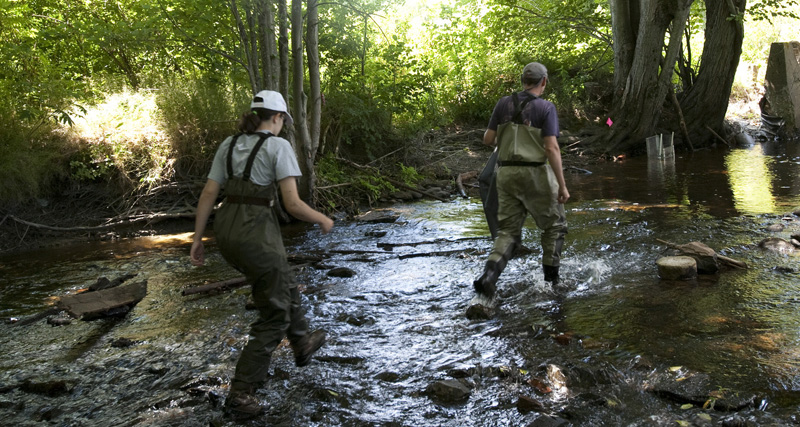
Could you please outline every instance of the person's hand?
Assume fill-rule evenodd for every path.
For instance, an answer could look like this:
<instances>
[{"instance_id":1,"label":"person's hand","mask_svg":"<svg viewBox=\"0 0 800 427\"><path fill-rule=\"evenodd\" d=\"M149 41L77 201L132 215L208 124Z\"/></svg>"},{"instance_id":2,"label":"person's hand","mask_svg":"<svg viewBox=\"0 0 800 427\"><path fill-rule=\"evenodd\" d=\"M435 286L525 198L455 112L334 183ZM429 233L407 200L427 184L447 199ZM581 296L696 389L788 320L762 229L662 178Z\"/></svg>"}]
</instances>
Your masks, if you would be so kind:
<instances>
[{"instance_id":1,"label":"person's hand","mask_svg":"<svg viewBox=\"0 0 800 427\"><path fill-rule=\"evenodd\" d=\"M201 240L195 240L192 245L190 253L190 259L192 264L196 266L202 266L204 263L204 246Z\"/></svg>"},{"instance_id":2,"label":"person's hand","mask_svg":"<svg viewBox=\"0 0 800 427\"><path fill-rule=\"evenodd\" d=\"M331 219L326 217L324 222L319 223L322 233L326 234L330 232L334 225L334 223Z\"/></svg>"},{"instance_id":3,"label":"person's hand","mask_svg":"<svg viewBox=\"0 0 800 427\"><path fill-rule=\"evenodd\" d=\"M570 197L570 195L566 187L560 187L558 191L557 201L561 204L565 204Z\"/></svg>"}]
</instances>

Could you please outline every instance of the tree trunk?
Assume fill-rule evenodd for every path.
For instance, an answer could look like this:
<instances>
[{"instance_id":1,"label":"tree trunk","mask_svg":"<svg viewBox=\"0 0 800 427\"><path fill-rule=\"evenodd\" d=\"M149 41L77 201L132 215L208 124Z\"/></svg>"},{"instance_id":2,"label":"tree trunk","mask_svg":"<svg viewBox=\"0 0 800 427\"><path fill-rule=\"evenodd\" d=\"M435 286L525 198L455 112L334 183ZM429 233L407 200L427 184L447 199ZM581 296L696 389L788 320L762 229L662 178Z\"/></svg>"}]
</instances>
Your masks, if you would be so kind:
<instances>
[{"instance_id":1,"label":"tree trunk","mask_svg":"<svg viewBox=\"0 0 800 427\"><path fill-rule=\"evenodd\" d=\"M303 47L303 23L302 0L292 0L292 36L291 41L292 49L293 79L293 110L295 137L295 150L303 176L301 177L298 187L298 193L303 200L310 202L309 182L311 172L308 165L310 138L306 114L306 95L303 87L305 73Z\"/></svg>"},{"instance_id":2,"label":"tree trunk","mask_svg":"<svg viewBox=\"0 0 800 427\"><path fill-rule=\"evenodd\" d=\"M694 141L698 141L700 145L708 145L715 139L710 129L724 137L723 125L729 101L731 89L742 51L744 32L740 18L745 9L746 0L706 0L706 19L705 42L701 60L701 64L693 85L679 98L690 137Z\"/></svg>"},{"instance_id":3,"label":"tree trunk","mask_svg":"<svg viewBox=\"0 0 800 427\"><path fill-rule=\"evenodd\" d=\"M278 4L279 12L279 63L280 75L278 85L279 91L288 102L289 98L289 60L288 27L289 19L286 0L279 0Z\"/></svg>"},{"instance_id":4,"label":"tree trunk","mask_svg":"<svg viewBox=\"0 0 800 427\"><path fill-rule=\"evenodd\" d=\"M239 40L241 44L241 48L244 54L245 59L244 64L247 71L250 82L252 93L256 93L259 88L257 65L257 59L252 57L251 56L250 38L248 37L246 28L240 14L235 0L230 0L229 7L236 23L239 35Z\"/></svg>"},{"instance_id":5,"label":"tree trunk","mask_svg":"<svg viewBox=\"0 0 800 427\"><path fill-rule=\"evenodd\" d=\"M693 0L674 0L670 1L648 0L612 0L612 21L615 44L615 64L618 68L615 72L615 107L611 115L615 123L607 138L606 152L612 154L619 152L635 151L636 146L642 146L645 138L654 133L669 91L676 61L681 51L681 40ZM669 40L665 50L664 41L669 31ZM636 28L632 23L639 23Z\"/></svg>"},{"instance_id":6,"label":"tree trunk","mask_svg":"<svg viewBox=\"0 0 800 427\"><path fill-rule=\"evenodd\" d=\"M318 27L319 23L318 8L318 0L308 0L307 7L307 60L308 64L311 99L311 103L309 111L309 126L310 130L307 157L309 173L309 189L310 201L314 203L315 186L316 180L314 166L316 156L320 142L321 115L322 103L320 66L318 41Z\"/></svg>"},{"instance_id":7,"label":"tree trunk","mask_svg":"<svg viewBox=\"0 0 800 427\"><path fill-rule=\"evenodd\" d=\"M269 0L258 0L259 38L261 42L259 50L261 59L263 88L271 90L277 89L275 74L278 70L273 63L276 51L274 16L271 4Z\"/></svg>"}]
</instances>

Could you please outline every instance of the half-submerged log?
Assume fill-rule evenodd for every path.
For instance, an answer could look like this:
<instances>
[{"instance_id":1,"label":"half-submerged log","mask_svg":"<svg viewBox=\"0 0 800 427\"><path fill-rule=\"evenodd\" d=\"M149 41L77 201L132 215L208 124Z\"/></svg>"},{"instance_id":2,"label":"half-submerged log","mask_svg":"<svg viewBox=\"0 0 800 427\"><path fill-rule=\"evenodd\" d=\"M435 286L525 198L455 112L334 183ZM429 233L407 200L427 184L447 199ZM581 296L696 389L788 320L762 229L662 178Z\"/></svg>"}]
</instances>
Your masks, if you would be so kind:
<instances>
[{"instance_id":1,"label":"half-submerged log","mask_svg":"<svg viewBox=\"0 0 800 427\"><path fill-rule=\"evenodd\" d=\"M730 267L742 269L747 269L747 264L743 262L727 257L721 255L717 253L712 249L706 245L700 242L690 242L686 244L680 245L659 239L655 239L659 242L671 248L679 251L684 255L689 256L695 259L697 263L698 272L705 274L714 274L718 269L717 262L718 262Z\"/></svg>"},{"instance_id":2,"label":"half-submerged log","mask_svg":"<svg viewBox=\"0 0 800 427\"><path fill-rule=\"evenodd\" d=\"M181 292L183 296L218 291L223 291L247 285L246 277L239 277L232 279L206 284L186 289Z\"/></svg>"},{"instance_id":3,"label":"half-submerged log","mask_svg":"<svg viewBox=\"0 0 800 427\"><path fill-rule=\"evenodd\" d=\"M98 317L116 314L120 313L120 310L128 309L134 306L145 297L147 290L147 280L119 286L108 289L101 290L93 292L86 292L70 296L62 297L56 305L59 310L65 310L71 317L87 320Z\"/></svg>"}]
</instances>

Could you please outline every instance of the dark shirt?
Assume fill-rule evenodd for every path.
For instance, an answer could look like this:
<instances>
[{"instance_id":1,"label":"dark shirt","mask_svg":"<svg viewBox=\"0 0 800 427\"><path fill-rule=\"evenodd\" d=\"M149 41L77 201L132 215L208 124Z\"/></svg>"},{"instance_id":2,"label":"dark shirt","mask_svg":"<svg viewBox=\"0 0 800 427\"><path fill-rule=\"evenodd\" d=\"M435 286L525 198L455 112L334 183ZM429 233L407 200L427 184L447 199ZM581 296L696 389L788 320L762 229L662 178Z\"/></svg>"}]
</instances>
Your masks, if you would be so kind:
<instances>
[{"instance_id":1,"label":"dark shirt","mask_svg":"<svg viewBox=\"0 0 800 427\"><path fill-rule=\"evenodd\" d=\"M552 136L558 137L559 133L559 127L557 113L553 103L525 92L518 92L518 100L521 105L526 100L531 99L523 110L522 114L523 122L530 126L538 128L542 130L541 137ZM491 130L496 131L499 125L512 120L514 111L512 96L505 96L499 100L494 109L488 127Z\"/></svg>"}]
</instances>

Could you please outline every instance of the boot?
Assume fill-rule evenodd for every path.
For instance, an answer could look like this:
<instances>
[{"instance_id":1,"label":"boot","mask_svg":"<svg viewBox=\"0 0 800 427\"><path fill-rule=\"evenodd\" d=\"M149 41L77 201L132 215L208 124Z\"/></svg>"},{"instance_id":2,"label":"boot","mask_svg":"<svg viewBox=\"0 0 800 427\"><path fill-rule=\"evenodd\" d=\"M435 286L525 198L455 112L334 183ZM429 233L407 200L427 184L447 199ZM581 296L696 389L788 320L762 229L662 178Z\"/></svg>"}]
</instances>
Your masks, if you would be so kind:
<instances>
[{"instance_id":1,"label":"boot","mask_svg":"<svg viewBox=\"0 0 800 427\"><path fill-rule=\"evenodd\" d=\"M559 282L559 266L553 266L543 265L544 275L544 280L547 282L551 282L552 285L557 285Z\"/></svg>"},{"instance_id":2,"label":"boot","mask_svg":"<svg viewBox=\"0 0 800 427\"><path fill-rule=\"evenodd\" d=\"M484 272L480 278L474 281L474 288L477 293L482 294L492 299L496 291L496 283L499 277L501 270L495 261L487 261Z\"/></svg>"},{"instance_id":3,"label":"boot","mask_svg":"<svg viewBox=\"0 0 800 427\"><path fill-rule=\"evenodd\" d=\"M326 341L326 332L321 330L316 330L309 334L307 334L295 343L292 344L292 348L294 352L296 365L298 367L302 367L309 364L313 355Z\"/></svg>"},{"instance_id":4,"label":"boot","mask_svg":"<svg viewBox=\"0 0 800 427\"><path fill-rule=\"evenodd\" d=\"M245 390L236 390L232 387L225 401L225 408L226 412L236 419L245 419L254 417L262 413L265 409L254 395L254 391L252 388Z\"/></svg>"}]
</instances>

